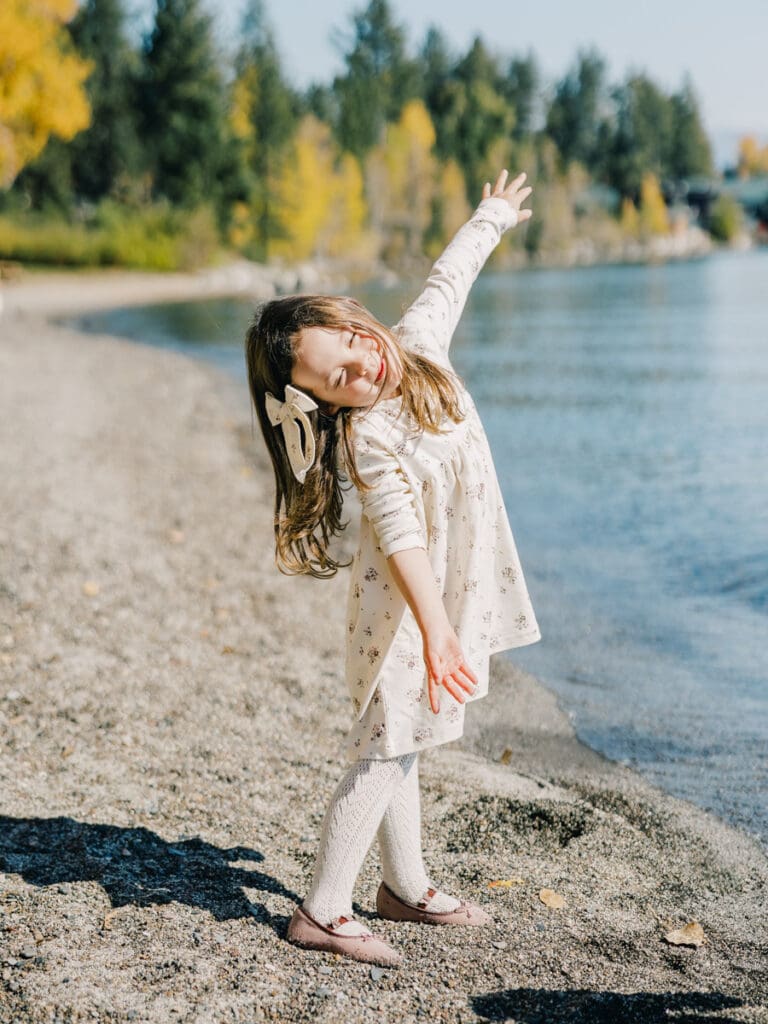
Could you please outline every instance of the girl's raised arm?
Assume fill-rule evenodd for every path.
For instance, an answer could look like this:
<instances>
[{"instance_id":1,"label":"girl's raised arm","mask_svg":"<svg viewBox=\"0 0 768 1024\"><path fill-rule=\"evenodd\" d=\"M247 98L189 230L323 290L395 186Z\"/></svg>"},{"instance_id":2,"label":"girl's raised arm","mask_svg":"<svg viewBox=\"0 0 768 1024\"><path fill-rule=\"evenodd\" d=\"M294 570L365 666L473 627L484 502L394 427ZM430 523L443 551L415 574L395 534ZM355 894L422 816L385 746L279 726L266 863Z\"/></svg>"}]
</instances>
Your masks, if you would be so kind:
<instances>
[{"instance_id":1,"label":"girl's raised arm","mask_svg":"<svg viewBox=\"0 0 768 1024\"><path fill-rule=\"evenodd\" d=\"M482 267L505 231L532 216L531 209L521 209L521 203L533 192L530 186L522 187L526 177L525 171L507 185L507 170L502 170L493 188L487 182L483 190L483 199L469 221L462 226L433 266L423 290L394 329L407 346L428 356L434 354L434 346L445 355L462 312L471 286Z\"/></svg>"}]
</instances>

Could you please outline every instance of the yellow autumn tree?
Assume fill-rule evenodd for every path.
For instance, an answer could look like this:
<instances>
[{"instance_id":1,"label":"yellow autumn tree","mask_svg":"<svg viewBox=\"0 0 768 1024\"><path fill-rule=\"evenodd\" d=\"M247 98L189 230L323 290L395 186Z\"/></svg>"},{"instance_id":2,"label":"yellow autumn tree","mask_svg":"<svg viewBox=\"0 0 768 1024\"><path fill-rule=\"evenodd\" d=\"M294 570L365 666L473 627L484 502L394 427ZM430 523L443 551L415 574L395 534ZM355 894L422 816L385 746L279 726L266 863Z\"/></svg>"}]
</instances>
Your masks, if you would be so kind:
<instances>
[{"instance_id":1,"label":"yellow autumn tree","mask_svg":"<svg viewBox=\"0 0 768 1024\"><path fill-rule=\"evenodd\" d=\"M756 175L768 174L768 144L761 147L754 136L745 136L739 141L738 158L738 173L741 178L746 178Z\"/></svg>"},{"instance_id":2,"label":"yellow autumn tree","mask_svg":"<svg viewBox=\"0 0 768 1024\"><path fill-rule=\"evenodd\" d=\"M445 239L446 243L470 216L471 210L466 197L466 188L464 176L457 162L451 158L443 165L439 177L439 193L442 204L442 225Z\"/></svg>"},{"instance_id":3,"label":"yellow autumn tree","mask_svg":"<svg viewBox=\"0 0 768 1024\"><path fill-rule=\"evenodd\" d=\"M363 241L363 229L366 213L362 175L358 162L351 154L339 155L328 126L311 115L306 115L301 121L292 146L274 183L274 195L282 237L270 241L270 255L296 260L327 256L340 257L360 255L358 248Z\"/></svg>"},{"instance_id":4,"label":"yellow autumn tree","mask_svg":"<svg viewBox=\"0 0 768 1024\"><path fill-rule=\"evenodd\" d=\"M464 176L457 162L449 158L438 170L433 205L433 219L426 237L424 250L431 259L436 259L455 233L468 218L471 212L466 196L466 188Z\"/></svg>"},{"instance_id":5,"label":"yellow autumn tree","mask_svg":"<svg viewBox=\"0 0 768 1024\"><path fill-rule=\"evenodd\" d=\"M639 210L640 232L645 235L660 235L669 233L669 218L667 208L662 195L657 177L651 172L647 172L642 177Z\"/></svg>"},{"instance_id":6,"label":"yellow autumn tree","mask_svg":"<svg viewBox=\"0 0 768 1024\"><path fill-rule=\"evenodd\" d=\"M330 214L322 236L325 250L329 256L348 259L356 257L365 260L373 259L375 253L370 234L366 230L367 206L365 198L363 173L358 160L352 154L346 153L341 156L334 174Z\"/></svg>"},{"instance_id":7,"label":"yellow autumn tree","mask_svg":"<svg viewBox=\"0 0 768 1024\"><path fill-rule=\"evenodd\" d=\"M539 234L537 248L547 253L560 255L568 253L578 232L574 207L574 198L569 189L565 177L551 181L545 181L541 184L536 183L537 211L535 218Z\"/></svg>"},{"instance_id":8,"label":"yellow autumn tree","mask_svg":"<svg viewBox=\"0 0 768 1024\"><path fill-rule=\"evenodd\" d=\"M270 240L270 254L297 260L306 259L313 255L320 232L327 218L332 196L332 142L328 128L311 115L302 120L284 164L284 173L279 173L274 185L274 193L277 218L283 230L283 237Z\"/></svg>"},{"instance_id":9,"label":"yellow autumn tree","mask_svg":"<svg viewBox=\"0 0 768 1024\"><path fill-rule=\"evenodd\" d=\"M430 224L437 169L436 161L432 151L435 140L435 130L428 112L421 99L406 103L397 122L388 125L382 142L372 150L366 161L366 185L372 225L381 238L383 256L389 261L398 262L405 257L416 257L421 254L424 233Z\"/></svg>"},{"instance_id":10,"label":"yellow autumn tree","mask_svg":"<svg viewBox=\"0 0 768 1024\"><path fill-rule=\"evenodd\" d=\"M631 198L624 197L621 205L620 224L623 235L630 238L637 238L640 232L640 218L637 208Z\"/></svg>"},{"instance_id":11,"label":"yellow autumn tree","mask_svg":"<svg viewBox=\"0 0 768 1024\"><path fill-rule=\"evenodd\" d=\"M66 141L89 125L90 109L83 86L92 66L75 54L63 26L76 14L77 0L3 0L0 4L0 187L8 187L24 166L40 153L52 134Z\"/></svg>"}]
</instances>

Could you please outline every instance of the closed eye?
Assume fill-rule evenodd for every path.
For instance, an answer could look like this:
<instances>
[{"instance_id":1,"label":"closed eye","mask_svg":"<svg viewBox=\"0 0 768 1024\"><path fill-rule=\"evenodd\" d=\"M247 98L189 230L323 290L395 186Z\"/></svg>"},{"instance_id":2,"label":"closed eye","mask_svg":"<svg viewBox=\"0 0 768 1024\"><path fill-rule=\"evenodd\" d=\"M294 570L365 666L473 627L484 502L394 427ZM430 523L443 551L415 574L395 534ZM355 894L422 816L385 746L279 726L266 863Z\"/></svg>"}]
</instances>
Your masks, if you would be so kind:
<instances>
[{"instance_id":1,"label":"closed eye","mask_svg":"<svg viewBox=\"0 0 768 1024\"><path fill-rule=\"evenodd\" d=\"M335 388L341 387L344 379L345 372L343 369L339 374L334 383ZM348 342L348 348L351 349L355 338L357 337L356 332L351 332Z\"/></svg>"}]
</instances>

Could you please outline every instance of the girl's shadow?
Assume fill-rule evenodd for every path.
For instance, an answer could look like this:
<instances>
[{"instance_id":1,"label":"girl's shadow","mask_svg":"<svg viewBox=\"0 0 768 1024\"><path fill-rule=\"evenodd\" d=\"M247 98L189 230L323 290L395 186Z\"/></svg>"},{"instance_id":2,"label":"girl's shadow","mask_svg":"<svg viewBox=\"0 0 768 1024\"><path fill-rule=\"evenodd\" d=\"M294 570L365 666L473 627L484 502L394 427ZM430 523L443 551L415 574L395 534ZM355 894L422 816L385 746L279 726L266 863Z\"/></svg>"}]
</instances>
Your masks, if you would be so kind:
<instances>
[{"instance_id":1,"label":"girl's shadow","mask_svg":"<svg viewBox=\"0 0 768 1024\"><path fill-rule=\"evenodd\" d=\"M743 1019L738 1009L746 1004L744 999L717 992L649 992L641 991L630 993L579 989L565 990L518 988L485 993L471 998L473 1008L481 1021L514 1021L518 1024L664 1024L672 1020L685 1024L736 1024Z\"/></svg>"},{"instance_id":2,"label":"girl's shadow","mask_svg":"<svg viewBox=\"0 0 768 1024\"><path fill-rule=\"evenodd\" d=\"M233 861L262 862L263 853L244 847L221 849L197 838L168 843L146 828L125 828L111 825L83 823L67 817L47 818L17 818L0 816L0 871L19 874L27 883L41 886L80 881L96 881L102 886L115 908L126 905L145 906L175 902L202 908L219 920L253 917L278 929L282 927L283 915L273 918L265 905L250 902L242 891L243 887L281 896L298 903L299 897L271 876L259 871L230 866Z\"/></svg>"}]
</instances>

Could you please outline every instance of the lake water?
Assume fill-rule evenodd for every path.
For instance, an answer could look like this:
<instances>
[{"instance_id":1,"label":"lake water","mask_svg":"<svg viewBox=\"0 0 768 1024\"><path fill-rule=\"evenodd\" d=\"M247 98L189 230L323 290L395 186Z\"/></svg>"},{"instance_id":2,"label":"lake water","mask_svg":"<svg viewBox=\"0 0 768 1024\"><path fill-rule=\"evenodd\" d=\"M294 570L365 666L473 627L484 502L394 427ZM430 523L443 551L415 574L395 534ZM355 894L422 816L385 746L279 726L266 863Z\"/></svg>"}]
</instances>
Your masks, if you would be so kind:
<instances>
[{"instance_id":1,"label":"lake water","mask_svg":"<svg viewBox=\"0 0 768 1024\"><path fill-rule=\"evenodd\" d=\"M604 754L639 769L650 780L748 830L768 844L768 277L768 250L658 266L623 266L503 273L485 272L474 287L453 344L453 361L474 396L487 430L543 638L542 643L513 652L513 659L556 691L580 738ZM251 305L229 300L128 310L90 316L80 325L212 358L245 382L241 342ZM355 294L385 322L393 323L419 286L357 288Z\"/></svg>"}]
</instances>

